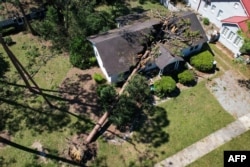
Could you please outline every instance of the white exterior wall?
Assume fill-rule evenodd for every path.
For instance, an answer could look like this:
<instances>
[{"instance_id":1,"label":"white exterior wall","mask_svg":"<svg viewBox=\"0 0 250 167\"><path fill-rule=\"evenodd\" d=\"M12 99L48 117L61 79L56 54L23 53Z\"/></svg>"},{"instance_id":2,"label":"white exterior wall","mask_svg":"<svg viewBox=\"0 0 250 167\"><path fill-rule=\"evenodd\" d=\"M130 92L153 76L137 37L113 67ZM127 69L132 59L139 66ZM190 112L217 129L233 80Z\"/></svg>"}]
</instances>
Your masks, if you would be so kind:
<instances>
[{"instance_id":1,"label":"white exterior wall","mask_svg":"<svg viewBox=\"0 0 250 167\"><path fill-rule=\"evenodd\" d=\"M99 66L104 74L108 82L111 82L112 80L111 76L109 76L104 66L103 67L103 63L100 56L98 51L95 45L92 45L94 50L95 55L97 59Z\"/></svg>"},{"instance_id":2,"label":"white exterior wall","mask_svg":"<svg viewBox=\"0 0 250 167\"><path fill-rule=\"evenodd\" d=\"M243 43L243 41L241 37L237 34L238 29L239 30L238 26L234 25L223 24L222 29L221 27L220 34L221 34L219 40L220 42L235 54L235 57L238 53L239 55L239 50ZM237 38L239 38L241 39L239 42ZM234 35L231 34L233 33ZM225 30L226 29L228 30Z\"/></svg>"},{"instance_id":3,"label":"white exterior wall","mask_svg":"<svg viewBox=\"0 0 250 167\"><path fill-rule=\"evenodd\" d=\"M199 13L204 17L205 17L209 18L210 22L214 23L218 28L221 28L222 25L220 21L229 17L236 16L247 16L247 14L244 9L241 3L240 4L240 0L227 0L215 1L211 0L211 2L210 4L206 6L205 3L206 5L205 1L201 0L201 2L198 11L197 10L200 0L188 0L188 2L190 5L190 7ZM222 13L220 17L218 17L219 12L221 9Z\"/></svg>"}]
</instances>

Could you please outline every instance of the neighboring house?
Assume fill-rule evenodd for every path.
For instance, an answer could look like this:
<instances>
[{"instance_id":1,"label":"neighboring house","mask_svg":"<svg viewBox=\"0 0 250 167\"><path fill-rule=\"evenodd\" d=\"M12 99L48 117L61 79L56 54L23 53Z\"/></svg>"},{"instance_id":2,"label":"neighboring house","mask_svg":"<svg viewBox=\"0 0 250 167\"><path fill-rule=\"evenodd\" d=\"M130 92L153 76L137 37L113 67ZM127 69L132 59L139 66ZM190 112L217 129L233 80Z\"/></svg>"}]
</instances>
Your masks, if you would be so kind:
<instances>
[{"instance_id":1,"label":"neighboring house","mask_svg":"<svg viewBox=\"0 0 250 167\"><path fill-rule=\"evenodd\" d=\"M209 18L209 20L219 28L221 28L222 25L221 20L234 16L249 16L250 7L248 6L250 1L248 0L187 0L190 5L191 8L195 10L203 16Z\"/></svg>"},{"instance_id":2,"label":"neighboring house","mask_svg":"<svg viewBox=\"0 0 250 167\"><path fill-rule=\"evenodd\" d=\"M220 42L225 46L231 50L235 55L236 58L240 54L239 50L240 48L243 44L243 40L241 36L239 36L238 31L241 30L245 32L247 31L247 23L246 23L249 19L248 17L240 16L235 16L222 20L221 19L222 25L220 38Z\"/></svg>"},{"instance_id":3,"label":"neighboring house","mask_svg":"<svg viewBox=\"0 0 250 167\"><path fill-rule=\"evenodd\" d=\"M160 0L160 3L164 5L166 7L171 11L176 11L176 12L180 10L176 7L175 8L175 4L170 0Z\"/></svg>"},{"instance_id":4,"label":"neighboring house","mask_svg":"<svg viewBox=\"0 0 250 167\"><path fill-rule=\"evenodd\" d=\"M191 8L200 14L204 17L208 18L214 25L220 29L220 36L219 41L230 50L234 53L235 57L236 56L240 54L239 50L243 43L243 42L242 38L238 35L237 31L240 30L244 30L245 25L244 27L246 21L249 20L250 14L250 0L186 0L186 1ZM163 1L171 1L169 0L160 0Z\"/></svg>"},{"instance_id":5,"label":"neighboring house","mask_svg":"<svg viewBox=\"0 0 250 167\"><path fill-rule=\"evenodd\" d=\"M141 71L148 71L155 68L159 69L160 73L171 72L175 70L179 69L180 65L184 65L184 60L181 56L185 57L196 52L200 51L204 43L208 40L204 31L199 21L194 13L189 12L181 14L183 15L172 17L170 29L164 31L169 31L170 34L165 34L166 32L162 31L161 26L162 28L163 23L158 20L153 19L137 23L107 32L107 33L89 37L88 39L92 44L94 51L96 57L99 65L103 72L108 82L114 83L118 82L128 75L136 64L137 64L139 56L143 56L142 55L146 49L147 38L150 36L153 37L159 36L169 35L170 39L159 47L157 55L150 58L150 59L143 63L143 68L141 68ZM197 32L197 38L189 37L192 41L189 45L184 41L186 47L181 47L174 43L170 45L171 42L176 42L176 40L172 35L177 36L186 31L191 32ZM183 31L181 27L177 28L181 22L185 21L184 20L188 22L187 27L183 27ZM172 52L173 46L178 46L174 49L177 49L179 54L178 55ZM171 25L176 27L176 32L172 34L171 29Z\"/></svg>"}]
</instances>

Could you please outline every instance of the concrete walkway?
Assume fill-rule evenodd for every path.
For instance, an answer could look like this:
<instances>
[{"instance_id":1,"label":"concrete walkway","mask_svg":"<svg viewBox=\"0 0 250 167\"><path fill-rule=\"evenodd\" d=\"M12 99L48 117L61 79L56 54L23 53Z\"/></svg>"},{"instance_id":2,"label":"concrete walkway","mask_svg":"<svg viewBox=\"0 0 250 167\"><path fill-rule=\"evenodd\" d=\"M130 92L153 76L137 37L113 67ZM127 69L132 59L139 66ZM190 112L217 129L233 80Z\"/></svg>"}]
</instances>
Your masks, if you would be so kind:
<instances>
[{"instance_id":1,"label":"concrete walkway","mask_svg":"<svg viewBox=\"0 0 250 167\"><path fill-rule=\"evenodd\" d=\"M237 120L229 124L225 127L213 133L199 141L184 149L170 157L166 158L166 159L155 165L155 167L182 167L186 166L195 161L201 157L212 151L222 145L236 137L246 132L246 131L250 130L250 113L247 114L237 119Z\"/></svg>"}]
</instances>

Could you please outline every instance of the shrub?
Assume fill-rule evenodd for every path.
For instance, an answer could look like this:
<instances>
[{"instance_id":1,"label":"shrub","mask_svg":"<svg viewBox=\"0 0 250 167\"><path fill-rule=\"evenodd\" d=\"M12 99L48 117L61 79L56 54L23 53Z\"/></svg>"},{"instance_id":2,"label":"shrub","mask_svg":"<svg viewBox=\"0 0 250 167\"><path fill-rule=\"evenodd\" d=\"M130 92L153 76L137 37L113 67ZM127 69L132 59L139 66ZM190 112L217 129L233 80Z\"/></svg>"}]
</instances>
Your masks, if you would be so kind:
<instances>
[{"instance_id":1,"label":"shrub","mask_svg":"<svg viewBox=\"0 0 250 167\"><path fill-rule=\"evenodd\" d=\"M185 85L193 83L195 81L195 77L193 72L189 70L186 70L178 74L178 79L180 83Z\"/></svg>"},{"instance_id":2,"label":"shrub","mask_svg":"<svg viewBox=\"0 0 250 167\"><path fill-rule=\"evenodd\" d=\"M213 68L213 60L214 62L213 56L209 51L205 51L201 53L199 53L199 54L192 57L191 57L190 61L191 65L193 65L196 69L200 71L207 72L211 71Z\"/></svg>"},{"instance_id":3,"label":"shrub","mask_svg":"<svg viewBox=\"0 0 250 167\"><path fill-rule=\"evenodd\" d=\"M165 97L169 94L173 92L176 88L176 84L175 80L170 77L166 76L164 76L159 80L158 80L154 83L155 89L155 91L156 95L160 97L160 98Z\"/></svg>"},{"instance_id":4,"label":"shrub","mask_svg":"<svg viewBox=\"0 0 250 167\"><path fill-rule=\"evenodd\" d=\"M14 42L10 36L6 36L8 37L4 37L4 41L8 46L9 44L9 46L13 44Z\"/></svg>"},{"instance_id":5,"label":"shrub","mask_svg":"<svg viewBox=\"0 0 250 167\"><path fill-rule=\"evenodd\" d=\"M203 18L203 24L205 25L209 25L210 24L210 20L207 18Z\"/></svg>"},{"instance_id":6,"label":"shrub","mask_svg":"<svg viewBox=\"0 0 250 167\"><path fill-rule=\"evenodd\" d=\"M89 58L90 67L91 66L97 65L97 60L95 56L93 56Z\"/></svg>"},{"instance_id":7,"label":"shrub","mask_svg":"<svg viewBox=\"0 0 250 167\"><path fill-rule=\"evenodd\" d=\"M94 80L99 84L105 83L106 81L106 80L101 74L95 73L93 76Z\"/></svg>"}]
</instances>

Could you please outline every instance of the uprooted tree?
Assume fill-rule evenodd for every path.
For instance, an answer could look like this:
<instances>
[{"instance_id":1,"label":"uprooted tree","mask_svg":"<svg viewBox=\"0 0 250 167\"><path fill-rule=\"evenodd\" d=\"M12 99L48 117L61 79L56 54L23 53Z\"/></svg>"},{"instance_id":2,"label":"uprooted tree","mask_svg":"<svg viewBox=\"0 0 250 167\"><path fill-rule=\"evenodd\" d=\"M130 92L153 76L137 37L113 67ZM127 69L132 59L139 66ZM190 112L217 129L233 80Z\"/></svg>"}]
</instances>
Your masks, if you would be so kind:
<instances>
[{"instance_id":1,"label":"uprooted tree","mask_svg":"<svg viewBox=\"0 0 250 167\"><path fill-rule=\"evenodd\" d=\"M135 106L141 108L145 107L147 105L142 105L142 101L144 101L144 104L150 104L149 98L149 94L144 87L140 87L143 85L147 85L148 84L136 85L140 82L133 82L133 78L135 81L138 77L132 77L141 69L143 69L145 64L153 58L157 57L158 53L155 48L159 48L158 43L164 44L170 51L174 55L181 56L180 52L180 48L193 45L193 44L202 37L199 31L193 31L190 29L191 21L188 19L184 19L180 18L177 14L171 13L169 17L161 15L159 12L154 13L154 17L159 19L159 25L162 27L154 33L153 40L149 33L150 40L146 39L148 44L149 40L151 47L147 48L143 55L137 55L137 62L133 70L121 89L116 99L109 109L105 111L103 115L99 120L93 129L89 134L85 141L85 144L89 144L98 131L103 127L109 117L113 117L111 120L117 124L121 124L124 122L120 119L123 117L127 120L127 116L129 116L133 113L126 112L118 114L116 114L128 106L123 106L124 98L127 96L134 98ZM121 107L116 107L118 103ZM129 100L128 104L131 104Z\"/></svg>"}]
</instances>

